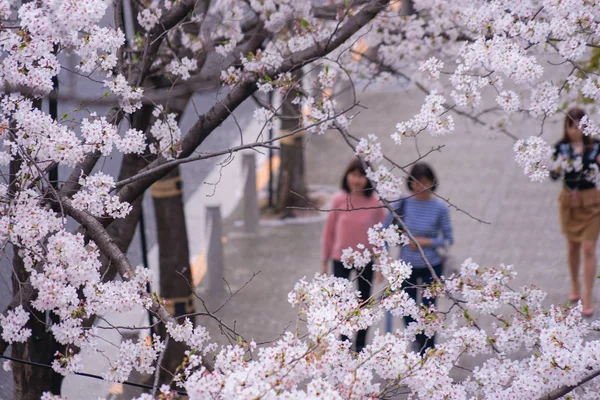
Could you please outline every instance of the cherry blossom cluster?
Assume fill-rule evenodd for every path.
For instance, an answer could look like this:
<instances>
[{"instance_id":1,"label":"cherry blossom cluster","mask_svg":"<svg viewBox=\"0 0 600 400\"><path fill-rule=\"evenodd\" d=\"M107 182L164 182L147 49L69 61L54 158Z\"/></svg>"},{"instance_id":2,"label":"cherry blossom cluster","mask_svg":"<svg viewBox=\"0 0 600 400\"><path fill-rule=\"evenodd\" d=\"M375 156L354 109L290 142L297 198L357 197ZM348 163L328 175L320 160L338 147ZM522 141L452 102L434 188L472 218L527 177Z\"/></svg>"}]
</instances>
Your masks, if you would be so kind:
<instances>
[{"instance_id":1,"label":"cherry blossom cluster","mask_svg":"<svg viewBox=\"0 0 600 400\"><path fill-rule=\"evenodd\" d=\"M21 190L9 204L2 203L0 222L0 239L7 240L24 248L42 253L42 249L40 245L48 235L61 229L64 221L60 218L51 210L38 206L41 196L32 189Z\"/></svg>"},{"instance_id":2,"label":"cherry blossom cluster","mask_svg":"<svg viewBox=\"0 0 600 400\"><path fill-rule=\"evenodd\" d=\"M110 71L116 64L116 51L124 42L124 34L119 30L97 26L106 10L107 4L104 0L84 0L75 2L63 1L24 2L17 10L20 30L14 29L2 29L0 35L4 55L0 68L0 87L4 88L21 87L28 87L38 94L47 94L53 87L51 80L61 69L54 51L55 44L76 54L82 59L79 68L82 72L90 72L98 67L105 71ZM11 2L4 1L0 6L2 17L11 16ZM8 21L8 27L13 28Z\"/></svg>"},{"instance_id":3,"label":"cherry blossom cluster","mask_svg":"<svg viewBox=\"0 0 600 400\"><path fill-rule=\"evenodd\" d=\"M52 367L56 372L61 374L66 375L82 371L83 366L81 353L74 353L73 349L69 348L67 356L62 354L63 353L58 352L54 355L58 357L54 359L52 363Z\"/></svg>"},{"instance_id":4,"label":"cherry blossom cluster","mask_svg":"<svg viewBox=\"0 0 600 400\"><path fill-rule=\"evenodd\" d=\"M381 161L383 159L383 155L381 145L377 136L373 134L369 134L367 139L361 138L358 144L356 145L355 150L356 155L362 158L369 163L373 163Z\"/></svg>"},{"instance_id":5,"label":"cherry blossom cluster","mask_svg":"<svg viewBox=\"0 0 600 400\"><path fill-rule=\"evenodd\" d=\"M548 115L549 116L553 114L557 111L558 107L559 96L558 89L549 82L544 82L536 86L536 87L531 93L531 107L530 112L532 116L536 117Z\"/></svg>"},{"instance_id":6,"label":"cherry blossom cluster","mask_svg":"<svg viewBox=\"0 0 600 400\"><path fill-rule=\"evenodd\" d=\"M111 155L114 146L124 154L134 153L141 154L145 151L146 146L144 133L134 129L129 129L123 137L119 136L116 126L109 123L104 116L98 118L96 113L91 113L90 118L83 118L81 122L81 135L84 140L83 149L86 153L98 151L105 156Z\"/></svg>"},{"instance_id":7,"label":"cherry blossom cluster","mask_svg":"<svg viewBox=\"0 0 600 400\"><path fill-rule=\"evenodd\" d=\"M376 170L372 170L369 166L366 171L367 177L376 187L378 192L381 197L390 200L395 200L399 198L401 193L402 182L401 178L398 177L385 166L381 164Z\"/></svg>"},{"instance_id":8,"label":"cherry blossom cluster","mask_svg":"<svg viewBox=\"0 0 600 400\"><path fill-rule=\"evenodd\" d=\"M163 112L162 106L158 106L153 111L153 115L156 119L150 130L151 135L154 137L155 141L149 146L152 153L161 155L169 160L176 158L181 153L181 144L180 142L181 132L176 119L176 114Z\"/></svg>"},{"instance_id":9,"label":"cherry blossom cluster","mask_svg":"<svg viewBox=\"0 0 600 400\"><path fill-rule=\"evenodd\" d=\"M469 307L483 313L487 313L495 311L503 305L510 303L518 303L520 299L521 294L517 292L506 292L502 289L511 281L515 278L516 274L512 266L503 266L492 268L481 268L475 263L471 259L467 259L462 265L460 276L453 278L449 278L446 282L447 289L452 293L457 293L469 303Z\"/></svg>"},{"instance_id":10,"label":"cherry blossom cluster","mask_svg":"<svg viewBox=\"0 0 600 400\"><path fill-rule=\"evenodd\" d=\"M205 353L211 350L212 345L210 345L210 336L205 327L199 326L194 327L189 318L185 318L184 322L180 324L171 323L167 324L167 330L172 339L179 342L185 342L193 350L200 351Z\"/></svg>"},{"instance_id":11,"label":"cherry blossom cluster","mask_svg":"<svg viewBox=\"0 0 600 400\"><path fill-rule=\"evenodd\" d=\"M101 282L87 285L84 289L84 293L87 299L86 310L90 315L97 314L101 315L110 312L124 312L133 310L138 306L149 307L152 302L152 298L139 296L145 291L147 284L152 282L152 276L150 272L141 266L138 266L128 280L122 281Z\"/></svg>"},{"instance_id":12,"label":"cherry blossom cluster","mask_svg":"<svg viewBox=\"0 0 600 400\"><path fill-rule=\"evenodd\" d=\"M4 136L4 145L10 148L11 158L18 154L29 164L34 162L45 167L49 162L57 162L70 166L74 166L83 158L84 150L79 139L75 133L66 126L55 121L47 114L36 108L31 100L17 94L0 97L2 118L14 120L15 128L9 133L7 129ZM23 169L22 173L34 173L32 169Z\"/></svg>"},{"instance_id":13,"label":"cherry blossom cluster","mask_svg":"<svg viewBox=\"0 0 600 400\"><path fill-rule=\"evenodd\" d=\"M496 101L499 106L505 111L509 113L513 113L519 110L520 105L520 101L519 97L517 93L511 90L505 90L498 94Z\"/></svg>"},{"instance_id":14,"label":"cherry blossom cluster","mask_svg":"<svg viewBox=\"0 0 600 400\"><path fill-rule=\"evenodd\" d=\"M6 316L0 314L0 325L2 328L2 339L9 343L24 342L31 336L31 329L25 327L25 326L29 319L29 314L25 311L21 305L20 305L13 310L9 310Z\"/></svg>"},{"instance_id":15,"label":"cherry blossom cluster","mask_svg":"<svg viewBox=\"0 0 600 400\"><path fill-rule=\"evenodd\" d=\"M513 148L515 152L515 158L519 166L523 167L525 174L533 181L541 182L549 176L549 172L548 168L553 149L540 137L532 136L525 140L520 140L516 142Z\"/></svg>"},{"instance_id":16,"label":"cherry blossom cluster","mask_svg":"<svg viewBox=\"0 0 600 400\"><path fill-rule=\"evenodd\" d=\"M105 81L104 85L109 88L112 92L120 97L119 104L122 109L127 113L132 113L141 107L142 103L141 100L143 96L143 90L140 88L132 88L123 75L118 75L111 81Z\"/></svg>"},{"instance_id":17,"label":"cherry blossom cluster","mask_svg":"<svg viewBox=\"0 0 600 400\"><path fill-rule=\"evenodd\" d=\"M184 57L180 60L174 59L166 66L166 71L174 75L181 76L182 80L186 80L190 78L190 72L196 71L198 68L197 61L187 58L189 57Z\"/></svg>"},{"instance_id":18,"label":"cherry blossom cluster","mask_svg":"<svg viewBox=\"0 0 600 400\"><path fill-rule=\"evenodd\" d=\"M584 115L581 119L579 123L579 129L581 129L584 135L591 136L595 136L599 134L600 132L600 126L595 122L587 115Z\"/></svg>"},{"instance_id":19,"label":"cherry blossom cluster","mask_svg":"<svg viewBox=\"0 0 600 400\"><path fill-rule=\"evenodd\" d=\"M450 115L446 115L446 109L444 106L446 101L443 96L438 95L436 91L432 91L425 99L425 104L421 107L421 112L409 120L398 124L396 133L394 135L396 142L400 143L399 138L403 136L416 135L422 132L427 132L434 136L444 135L454 131L454 118Z\"/></svg>"},{"instance_id":20,"label":"cherry blossom cluster","mask_svg":"<svg viewBox=\"0 0 600 400\"><path fill-rule=\"evenodd\" d=\"M419 71L426 73L429 79L435 80L439 79L440 73L444 66L443 61L439 60L434 57L430 57L427 61L421 63L419 67Z\"/></svg>"},{"instance_id":21,"label":"cherry blossom cluster","mask_svg":"<svg viewBox=\"0 0 600 400\"><path fill-rule=\"evenodd\" d=\"M106 215L116 218L124 218L132 209L131 205L125 202L120 202L117 196L110 195L110 192L115 188L115 183L113 177L102 172L98 172L90 176L80 178L79 183L83 188L73 196L73 205L79 209L87 211L92 215L100 217Z\"/></svg>"},{"instance_id":22,"label":"cherry blossom cluster","mask_svg":"<svg viewBox=\"0 0 600 400\"><path fill-rule=\"evenodd\" d=\"M349 248L343 250L341 258L345 268L351 269L354 267L361 269L371 262L372 257L372 253L361 244L358 244L356 250Z\"/></svg>"},{"instance_id":23,"label":"cherry blossom cluster","mask_svg":"<svg viewBox=\"0 0 600 400\"><path fill-rule=\"evenodd\" d=\"M115 360L111 360L111 367L109 371L104 374L104 379L114 382L122 382L127 380L132 370L136 370L141 373L146 374L152 374L155 370L154 362L165 349L165 345L156 334L150 342L140 338L136 343L131 340L126 340L121 343L119 349L119 355Z\"/></svg>"},{"instance_id":24,"label":"cherry blossom cluster","mask_svg":"<svg viewBox=\"0 0 600 400\"><path fill-rule=\"evenodd\" d=\"M149 31L157 25L162 15L162 11L159 7L160 0L153 0L146 9L145 7L138 15L137 19L140 25L147 31Z\"/></svg>"}]
</instances>

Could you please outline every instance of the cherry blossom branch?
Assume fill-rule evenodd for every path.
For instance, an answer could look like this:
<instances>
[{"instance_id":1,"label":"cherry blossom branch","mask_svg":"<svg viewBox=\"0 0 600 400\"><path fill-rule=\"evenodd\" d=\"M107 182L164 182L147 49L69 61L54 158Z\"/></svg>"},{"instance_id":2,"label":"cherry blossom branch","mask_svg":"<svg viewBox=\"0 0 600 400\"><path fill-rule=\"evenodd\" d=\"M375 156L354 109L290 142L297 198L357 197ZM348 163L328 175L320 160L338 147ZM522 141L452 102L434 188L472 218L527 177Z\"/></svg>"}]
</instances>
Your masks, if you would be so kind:
<instances>
[{"instance_id":1,"label":"cherry blossom branch","mask_svg":"<svg viewBox=\"0 0 600 400\"><path fill-rule=\"evenodd\" d=\"M216 104L196 122L183 139L182 146L181 159L190 156L195 150L229 115L229 110L233 110L257 90L256 78L250 78L233 88L227 95L224 101ZM274 76L280 73L293 71L314 60L327 54L342 44L379 13L387 4L387 0L371 0L364 8L351 18L339 29L336 37L325 46L326 41L310 48L291 55L286 59L278 69L267 72L268 75ZM120 201L131 201L139 196L153 183L169 172L173 168L167 168L148 175L121 188L119 195ZM139 172L144 172L167 162L164 158L160 158Z\"/></svg>"},{"instance_id":2,"label":"cherry blossom branch","mask_svg":"<svg viewBox=\"0 0 600 400\"><path fill-rule=\"evenodd\" d=\"M0 358L8 360L14 362L26 364L42 368L53 368L53 366L48 364L44 364L32 361L20 359L0 354ZM120 383L123 385L141 388L144 389L152 389L152 386L134 382L128 381L124 381ZM73 372L74 375L95 379L105 381L105 379L101 376L93 374L81 372ZM187 392L180 390L175 390L176 393L183 396L188 396Z\"/></svg>"},{"instance_id":3,"label":"cherry blossom branch","mask_svg":"<svg viewBox=\"0 0 600 400\"><path fill-rule=\"evenodd\" d=\"M89 214L76 208L68 198L62 196L61 200L66 213L82 225L86 230L87 234L101 250L114 264L123 280L128 281L132 279L134 272L128 259L125 253L121 251L112 238L106 231L102 224ZM146 307L150 311L156 315L162 322L166 324L170 323L177 324L176 319L159 303L149 294L145 291L140 291L140 296L142 300L151 301L150 305Z\"/></svg>"},{"instance_id":4,"label":"cherry blossom branch","mask_svg":"<svg viewBox=\"0 0 600 400\"><path fill-rule=\"evenodd\" d=\"M240 337L244 342L248 343L241 334L236 331L235 328L232 328L216 315L222 309L254 279L260 272L254 272L252 276L238 289L234 292L230 292L228 298L214 311L210 311L204 299L196 293L196 289L193 284L181 272L177 271L180 276L185 279L194 297L198 299L201 302L205 312L197 312L184 314L175 318L179 319L198 316L208 317L214 320L219 326L221 331L231 343L235 342ZM229 332L229 334L225 333L224 330Z\"/></svg>"},{"instance_id":5,"label":"cherry blossom branch","mask_svg":"<svg viewBox=\"0 0 600 400\"><path fill-rule=\"evenodd\" d=\"M580 381L577 385L569 386L565 386L561 388L557 389L538 398L537 400L555 400L560 398L574 390L587 382L592 380L600 375L600 370L596 370L588 375Z\"/></svg>"},{"instance_id":6,"label":"cherry blossom branch","mask_svg":"<svg viewBox=\"0 0 600 400\"><path fill-rule=\"evenodd\" d=\"M484 224L490 225L491 223L487 221L481 219L471 214L465 210L457 206L451 202L449 198L445 198L438 194L434 192L432 192L433 195L448 204L452 208L459 212L460 212L477 221ZM421 156L415 161L406 165L407 166L401 166L387 156L383 158L394 166L398 168L408 176L411 176L409 172L407 171L407 167L417 162L433 151L435 150L433 149L426 154ZM344 131L348 138L350 138L358 142L358 139L352 135L344 128L340 124L336 125L336 129L340 130L340 128ZM354 150L354 147L350 141L348 141L349 146Z\"/></svg>"},{"instance_id":7,"label":"cherry blossom branch","mask_svg":"<svg viewBox=\"0 0 600 400\"><path fill-rule=\"evenodd\" d=\"M166 169L170 170L176 166L186 163L217 157L224 155L231 155L240 151L257 148L279 148L271 146L271 144L292 136L311 128L322 124L325 122L333 120L351 110L355 106L351 106L346 109L338 113L333 116L306 126L301 127L272 139L232 147L228 149L219 151L182 158L166 162L150 169L147 169L133 176L120 181L115 184L115 189L118 189L129 184L145 177Z\"/></svg>"},{"instance_id":8,"label":"cherry blossom branch","mask_svg":"<svg viewBox=\"0 0 600 400\"><path fill-rule=\"evenodd\" d=\"M430 95L431 93L424 85L398 70L386 65L382 61L378 61L378 65L383 71L400 76L413 84L426 95ZM477 116L457 109L455 105L452 105L446 102L442 106L458 115L469 119L479 125L486 127L488 124ZM520 139L517 136L504 128L498 130L515 141ZM377 62L377 61L365 54L361 56L373 62Z\"/></svg>"},{"instance_id":9,"label":"cherry blossom branch","mask_svg":"<svg viewBox=\"0 0 600 400\"><path fill-rule=\"evenodd\" d=\"M147 41L147 47L142 60L137 76L134 75L129 82L136 82L136 86L141 86L145 78L148 73L162 42L162 39L168 31L181 22L185 17L191 13L199 2L204 0L182 0L177 3L151 31L148 36Z\"/></svg>"},{"instance_id":10,"label":"cherry blossom branch","mask_svg":"<svg viewBox=\"0 0 600 400\"><path fill-rule=\"evenodd\" d=\"M141 86L148 73L158 51L164 34L183 20L188 14L194 10L195 6L200 0L182 0L175 5L153 29L149 34L148 38L146 43L153 43L146 48L143 58L137 68L133 69L133 76L130 77L129 82L136 82L135 86ZM72 194L80 189L79 178L82 174L87 175L92 171L101 156L97 151L86 155L85 159L75 168L61 189L60 194ZM123 111L116 107L114 107L109 114L108 121L115 119L115 126L119 123L124 115Z\"/></svg>"}]
</instances>

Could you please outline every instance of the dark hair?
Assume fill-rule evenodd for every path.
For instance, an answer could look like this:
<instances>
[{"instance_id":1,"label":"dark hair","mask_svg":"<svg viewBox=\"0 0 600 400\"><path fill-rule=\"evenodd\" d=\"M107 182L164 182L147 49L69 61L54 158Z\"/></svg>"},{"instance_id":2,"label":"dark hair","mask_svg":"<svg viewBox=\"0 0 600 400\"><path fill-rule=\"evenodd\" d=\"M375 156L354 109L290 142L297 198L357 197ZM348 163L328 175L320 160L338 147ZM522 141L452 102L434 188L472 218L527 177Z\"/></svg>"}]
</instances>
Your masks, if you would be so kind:
<instances>
[{"instance_id":1,"label":"dark hair","mask_svg":"<svg viewBox=\"0 0 600 400\"><path fill-rule=\"evenodd\" d=\"M570 139L567 132L567 128L579 123L579 122L586 114L582 108L578 107L572 107L567 111L564 122L564 133L560 143L570 143ZM592 138L587 135L583 135L583 143L587 146L592 145Z\"/></svg>"},{"instance_id":2,"label":"dark hair","mask_svg":"<svg viewBox=\"0 0 600 400\"><path fill-rule=\"evenodd\" d=\"M424 177L434 183L430 189L430 191L435 191L437 187L438 183L437 179L433 170L428 164L423 162L419 162L414 164L409 174L407 182L408 189L412 192L418 191L413 188L414 182ZM426 188L422 188L420 191L424 190Z\"/></svg>"},{"instance_id":3,"label":"dark hair","mask_svg":"<svg viewBox=\"0 0 600 400\"><path fill-rule=\"evenodd\" d=\"M357 171L361 173L362 175L366 176L366 171L359 157L355 157L348 165L344 173L341 183L341 188L348 193L352 193L350 189L347 182L347 176L352 172ZM367 179L367 183L364 189L363 195L369 197L374 193L374 188L371 181Z\"/></svg>"}]
</instances>

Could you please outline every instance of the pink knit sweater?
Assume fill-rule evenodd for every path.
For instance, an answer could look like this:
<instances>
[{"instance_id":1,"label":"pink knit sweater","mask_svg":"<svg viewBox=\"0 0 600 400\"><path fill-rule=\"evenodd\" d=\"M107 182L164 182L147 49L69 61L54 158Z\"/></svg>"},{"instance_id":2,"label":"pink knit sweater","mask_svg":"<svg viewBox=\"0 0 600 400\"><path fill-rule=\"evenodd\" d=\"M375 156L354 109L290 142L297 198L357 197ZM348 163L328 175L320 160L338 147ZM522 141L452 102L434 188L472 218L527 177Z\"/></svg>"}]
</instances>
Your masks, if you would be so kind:
<instances>
[{"instance_id":1,"label":"pink knit sweater","mask_svg":"<svg viewBox=\"0 0 600 400\"><path fill-rule=\"evenodd\" d=\"M336 194L333 198L331 204L331 209L335 211L329 211L322 239L322 260L341 260L342 250L351 247L356 249L356 245L362 243L368 248L369 246L367 232L369 228L378 223L384 221L387 211L379 200L377 195L373 194L371 197L355 194L349 195L347 192L343 191Z\"/></svg>"}]
</instances>

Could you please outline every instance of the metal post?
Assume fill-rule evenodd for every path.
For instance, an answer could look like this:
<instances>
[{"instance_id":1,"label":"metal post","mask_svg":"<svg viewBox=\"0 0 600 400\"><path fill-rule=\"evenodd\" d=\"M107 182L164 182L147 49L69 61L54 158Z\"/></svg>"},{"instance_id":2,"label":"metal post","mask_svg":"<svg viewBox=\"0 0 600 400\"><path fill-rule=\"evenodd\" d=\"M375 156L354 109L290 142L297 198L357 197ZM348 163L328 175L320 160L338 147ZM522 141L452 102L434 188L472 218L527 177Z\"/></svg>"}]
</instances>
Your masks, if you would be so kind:
<instances>
[{"instance_id":1,"label":"metal post","mask_svg":"<svg viewBox=\"0 0 600 400\"><path fill-rule=\"evenodd\" d=\"M268 150L269 175L268 190L268 207L272 209L274 205L273 200L273 164L272 166L273 150L271 145ZM274 124L271 124L269 131L269 141L273 140L274 132ZM269 94L269 103L273 108L273 102L274 98L272 90Z\"/></svg>"},{"instance_id":2,"label":"metal post","mask_svg":"<svg viewBox=\"0 0 600 400\"><path fill-rule=\"evenodd\" d=\"M208 240L207 254L206 287L207 292L218 295L222 292L224 280L223 269L223 265L224 257L222 239L222 222L220 210L220 206L206 206L206 223L207 231L206 236Z\"/></svg>"},{"instance_id":3,"label":"metal post","mask_svg":"<svg viewBox=\"0 0 600 400\"><path fill-rule=\"evenodd\" d=\"M244 191L244 231L247 233L257 233L260 217L257 194L256 187L256 161L255 154L251 153L243 154L243 168L246 174L246 177Z\"/></svg>"},{"instance_id":4,"label":"metal post","mask_svg":"<svg viewBox=\"0 0 600 400\"><path fill-rule=\"evenodd\" d=\"M53 76L52 79L53 85L53 89L52 94L49 99L49 113L53 120L58 121L58 92L59 82L57 76ZM58 167L54 166L48 173L48 179L50 183L54 188L54 189L58 189Z\"/></svg>"},{"instance_id":5,"label":"metal post","mask_svg":"<svg viewBox=\"0 0 600 400\"><path fill-rule=\"evenodd\" d=\"M144 215L144 211L142 205L140 204L139 224L142 259L142 261L144 268L149 269L149 265L148 261L147 252L148 252L145 228ZM150 327L151 335L155 333L153 317L152 313L148 310L148 319ZM146 282L146 289L147 293L151 294L150 284Z\"/></svg>"},{"instance_id":6,"label":"metal post","mask_svg":"<svg viewBox=\"0 0 600 400\"><path fill-rule=\"evenodd\" d=\"M414 14L414 5L413 0L402 0L401 15L410 15Z\"/></svg>"}]
</instances>

